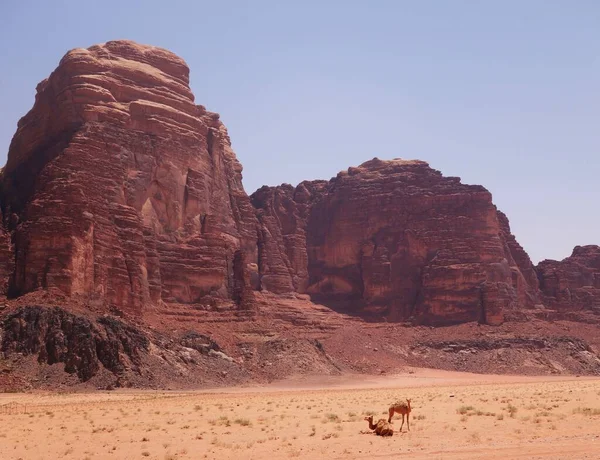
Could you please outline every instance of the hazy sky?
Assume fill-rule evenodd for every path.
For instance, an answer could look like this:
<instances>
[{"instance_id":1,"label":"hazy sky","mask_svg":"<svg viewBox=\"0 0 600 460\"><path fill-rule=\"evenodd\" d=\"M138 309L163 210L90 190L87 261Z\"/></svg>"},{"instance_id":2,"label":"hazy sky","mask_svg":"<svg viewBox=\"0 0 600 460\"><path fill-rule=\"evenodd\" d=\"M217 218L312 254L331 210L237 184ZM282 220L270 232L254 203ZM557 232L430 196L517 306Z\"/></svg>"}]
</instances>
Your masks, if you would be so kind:
<instances>
[{"instance_id":1,"label":"hazy sky","mask_svg":"<svg viewBox=\"0 0 600 460\"><path fill-rule=\"evenodd\" d=\"M496 205L508 215L514 232L533 260L567 257L576 244L600 244L600 7L597 0L397 1L238 1L50 1L0 0L0 161L3 165L18 119L32 107L37 82L48 76L68 49L124 38L168 48L184 58L191 69L191 83L197 102L220 114L229 130L236 153L244 167L244 185L249 194L262 184L297 183L304 179L329 178L339 171L377 156L386 159L398 157L423 159L445 174L462 177L464 183L484 184L493 194Z\"/></svg>"}]
</instances>

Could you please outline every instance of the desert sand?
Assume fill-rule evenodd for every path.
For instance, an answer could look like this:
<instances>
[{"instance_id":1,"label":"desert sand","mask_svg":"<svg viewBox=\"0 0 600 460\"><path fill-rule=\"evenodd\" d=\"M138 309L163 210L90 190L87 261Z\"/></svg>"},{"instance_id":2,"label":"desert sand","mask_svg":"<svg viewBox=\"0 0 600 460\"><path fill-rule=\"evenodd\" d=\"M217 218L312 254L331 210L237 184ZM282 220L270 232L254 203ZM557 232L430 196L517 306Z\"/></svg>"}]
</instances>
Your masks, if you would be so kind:
<instances>
[{"instance_id":1,"label":"desert sand","mask_svg":"<svg viewBox=\"0 0 600 460\"><path fill-rule=\"evenodd\" d=\"M497 458L600 459L600 378L497 376L415 369L404 375L367 378L356 376L291 380L268 386L182 392L120 391L87 393L36 393L0 395L0 459L190 459L343 458L462 459ZM381 439L370 432L364 417L372 413L377 418L386 418L388 405L399 398L412 398L411 430L399 433L401 419L394 419L395 436Z\"/></svg>"}]
</instances>

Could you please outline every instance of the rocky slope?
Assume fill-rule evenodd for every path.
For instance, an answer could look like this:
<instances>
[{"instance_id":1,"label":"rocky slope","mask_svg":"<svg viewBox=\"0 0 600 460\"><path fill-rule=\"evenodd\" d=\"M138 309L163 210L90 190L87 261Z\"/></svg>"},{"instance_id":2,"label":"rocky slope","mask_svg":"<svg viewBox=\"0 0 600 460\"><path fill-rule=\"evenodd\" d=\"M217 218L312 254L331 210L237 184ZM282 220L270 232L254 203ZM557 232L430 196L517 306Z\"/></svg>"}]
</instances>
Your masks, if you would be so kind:
<instances>
[{"instance_id":1,"label":"rocky slope","mask_svg":"<svg viewBox=\"0 0 600 460\"><path fill-rule=\"evenodd\" d=\"M47 387L85 382L100 388L127 385L155 387L235 384L253 379L266 381L294 374L392 371L409 364L493 371L487 364L502 355L502 372L514 372L535 361L531 371L600 373L596 328L587 325L568 335L568 325L540 322L546 319L590 320L562 312L600 313L600 261L598 246L578 248L564 262L546 261L535 267L511 233L508 218L494 207L491 195L483 186L462 184L459 178L444 176L422 161L372 159L329 180L261 188L249 198L243 188L241 170L220 116L195 103L189 85L189 69L182 59L165 50L128 41L115 41L68 52L48 79L39 83L33 109L19 121L4 169L0 170L0 384ZM485 326L485 334L502 333L497 339L471 338ZM555 357L550 361L536 358L540 348ZM403 327L421 324L456 328Z\"/></svg>"}]
</instances>

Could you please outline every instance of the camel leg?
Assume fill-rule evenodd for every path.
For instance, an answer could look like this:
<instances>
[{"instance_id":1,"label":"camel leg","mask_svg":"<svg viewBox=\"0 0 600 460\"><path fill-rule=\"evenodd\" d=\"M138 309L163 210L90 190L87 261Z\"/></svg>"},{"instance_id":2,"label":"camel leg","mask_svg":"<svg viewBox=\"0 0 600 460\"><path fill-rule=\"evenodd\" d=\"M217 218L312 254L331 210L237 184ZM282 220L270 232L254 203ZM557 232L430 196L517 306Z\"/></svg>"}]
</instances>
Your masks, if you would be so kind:
<instances>
[{"instance_id":1,"label":"camel leg","mask_svg":"<svg viewBox=\"0 0 600 460\"><path fill-rule=\"evenodd\" d=\"M388 423L391 423L392 418L394 414L394 410L393 408L389 408L389 414Z\"/></svg>"},{"instance_id":2,"label":"camel leg","mask_svg":"<svg viewBox=\"0 0 600 460\"><path fill-rule=\"evenodd\" d=\"M407 416L407 428L409 432L410 430L410 426L409 421L410 413L408 413Z\"/></svg>"},{"instance_id":3,"label":"camel leg","mask_svg":"<svg viewBox=\"0 0 600 460\"><path fill-rule=\"evenodd\" d=\"M402 428L404 423L405 416L406 415L402 414L402 423L399 431L402 432Z\"/></svg>"}]
</instances>

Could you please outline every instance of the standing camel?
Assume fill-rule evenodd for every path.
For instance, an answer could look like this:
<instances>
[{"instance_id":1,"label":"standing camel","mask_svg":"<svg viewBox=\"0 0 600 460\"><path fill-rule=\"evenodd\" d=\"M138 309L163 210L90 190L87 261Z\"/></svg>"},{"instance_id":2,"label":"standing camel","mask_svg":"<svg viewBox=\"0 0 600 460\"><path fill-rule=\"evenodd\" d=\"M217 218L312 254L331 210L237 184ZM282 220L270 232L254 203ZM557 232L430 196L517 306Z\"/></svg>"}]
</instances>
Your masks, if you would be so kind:
<instances>
[{"instance_id":1,"label":"standing camel","mask_svg":"<svg viewBox=\"0 0 600 460\"><path fill-rule=\"evenodd\" d=\"M406 399L406 402L401 400L396 402L389 407L389 414L388 423L391 423L393 417L395 413L402 414L402 423L400 429L401 433L404 422L405 415L406 415L406 419L408 431L410 431L409 417L411 410L411 399Z\"/></svg>"}]
</instances>

